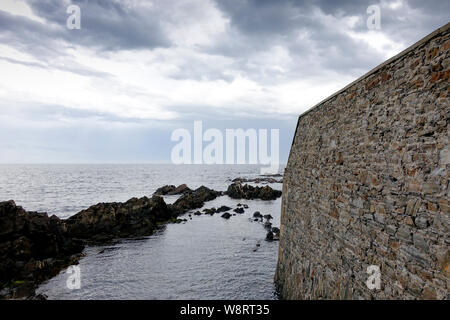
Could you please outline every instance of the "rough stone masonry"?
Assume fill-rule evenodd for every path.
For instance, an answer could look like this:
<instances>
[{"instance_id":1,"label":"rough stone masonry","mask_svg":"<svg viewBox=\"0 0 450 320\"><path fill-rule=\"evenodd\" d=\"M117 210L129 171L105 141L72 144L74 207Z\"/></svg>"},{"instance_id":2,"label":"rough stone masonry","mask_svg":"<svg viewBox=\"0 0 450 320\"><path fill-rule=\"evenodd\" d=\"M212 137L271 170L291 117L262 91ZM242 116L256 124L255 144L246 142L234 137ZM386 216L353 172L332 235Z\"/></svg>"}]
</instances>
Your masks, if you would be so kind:
<instances>
[{"instance_id":1,"label":"rough stone masonry","mask_svg":"<svg viewBox=\"0 0 450 320\"><path fill-rule=\"evenodd\" d=\"M449 250L450 202L449 175L450 163L449 128L450 22L389 60L300 116L284 177L279 255L275 281L282 298L289 299L449 299ZM366 284L368 278L367 269L370 265L379 266L381 273L381 288L370 290Z\"/></svg>"}]
</instances>

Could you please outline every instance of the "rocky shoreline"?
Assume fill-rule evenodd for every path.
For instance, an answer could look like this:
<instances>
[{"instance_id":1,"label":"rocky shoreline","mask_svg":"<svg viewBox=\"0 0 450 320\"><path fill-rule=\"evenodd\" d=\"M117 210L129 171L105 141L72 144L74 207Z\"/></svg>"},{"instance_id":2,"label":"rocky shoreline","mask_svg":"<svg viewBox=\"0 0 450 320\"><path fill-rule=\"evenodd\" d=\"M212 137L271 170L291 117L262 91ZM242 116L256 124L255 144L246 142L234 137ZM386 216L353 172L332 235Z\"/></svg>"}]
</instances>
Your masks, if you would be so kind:
<instances>
[{"instance_id":1,"label":"rocky shoreline","mask_svg":"<svg viewBox=\"0 0 450 320\"><path fill-rule=\"evenodd\" d=\"M262 188L245 185L238 181L230 185L226 192L213 190L203 186L193 190L184 184L179 186L165 186L158 188L152 197L132 198L125 202L99 203L79 212L67 219L61 219L55 216L48 217L47 213L29 212L11 201L0 202L0 299L44 298L33 294L39 284L55 276L63 269L78 262L86 245L107 243L121 238L150 236L163 224L172 222L177 223L188 220L177 218L181 215L202 207L207 202L224 195L237 199L250 199L273 200L281 196L281 192L266 186ZM237 214L242 214L249 206L239 204L237 209L224 206L193 212L193 215L221 213L222 218L228 219ZM265 240L277 240L277 228L272 228L268 218L265 225L268 232ZM172 204L166 204L161 195L182 195ZM262 222L262 217L253 216L253 220Z\"/></svg>"}]
</instances>

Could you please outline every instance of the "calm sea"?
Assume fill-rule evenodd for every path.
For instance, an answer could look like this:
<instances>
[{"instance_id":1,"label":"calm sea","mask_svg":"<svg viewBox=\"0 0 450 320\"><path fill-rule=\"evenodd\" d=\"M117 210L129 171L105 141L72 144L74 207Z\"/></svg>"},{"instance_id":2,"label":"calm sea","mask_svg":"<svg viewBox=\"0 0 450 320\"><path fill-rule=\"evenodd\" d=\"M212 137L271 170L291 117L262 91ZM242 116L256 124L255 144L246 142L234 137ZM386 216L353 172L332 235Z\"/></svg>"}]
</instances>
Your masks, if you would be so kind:
<instances>
[{"instance_id":1,"label":"calm sea","mask_svg":"<svg viewBox=\"0 0 450 320\"><path fill-rule=\"evenodd\" d=\"M152 236L139 239L124 239L113 245L86 247L85 256L80 262L81 288L71 290L65 285L69 275L65 271L41 285L37 292L47 294L50 299L275 299L273 280L277 260L278 242L268 242L264 240L266 232L261 223L255 222L251 218L254 211L273 215L272 226L279 226L281 200L268 201L254 200L250 201L236 200L223 196L205 204L205 208L227 205L234 208L238 202L249 204L249 208L244 214L233 216L227 221L217 214L213 216L192 216L192 220L181 224L169 224ZM180 185L185 182L191 189L203 185L216 190L225 190L235 177L259 177L259 167L250 165L49 165L0 165L0 201L12 199L27 210L48 212L62 218L66 218L98 202L125 201L132 197L150 196L158 187L168 184ZM166 197L166 202L170 203L176 200L176 196ZM274 188L281 190L281 184L269 184Z\"/></svg>"}]
</instances>

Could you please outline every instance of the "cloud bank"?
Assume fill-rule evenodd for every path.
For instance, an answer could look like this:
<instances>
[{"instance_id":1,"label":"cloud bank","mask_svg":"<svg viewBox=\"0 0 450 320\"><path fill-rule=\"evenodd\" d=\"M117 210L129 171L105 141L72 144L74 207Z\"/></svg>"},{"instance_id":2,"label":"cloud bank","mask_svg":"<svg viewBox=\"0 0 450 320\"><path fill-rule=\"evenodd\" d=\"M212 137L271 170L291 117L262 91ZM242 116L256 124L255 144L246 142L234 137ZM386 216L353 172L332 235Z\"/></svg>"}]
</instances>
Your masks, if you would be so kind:
<instances>
[{"instance_id":1,"label":"cloud bank","mask_svg":"<svg viewBox=\"0 0 450 320\"><path fill-rule=\"evenodd\" d=\"M0 162L164 162L170 160L170 131L180 126L189 128L194 120L203 120L207 125L222 128L252 127L281 128L283 159L286 159L298 115L369 70L447 22L450 5L447 1L358 1L216 0L159 1L133 0L3 0L0 5L0 120L3 124L0 129ZM66 27L67 7L73 3L81 8L81 30L71 30ZM381 15L381 29L372 31L367 26L367 7L378 4Z\"/></svg>"}]
</instances>

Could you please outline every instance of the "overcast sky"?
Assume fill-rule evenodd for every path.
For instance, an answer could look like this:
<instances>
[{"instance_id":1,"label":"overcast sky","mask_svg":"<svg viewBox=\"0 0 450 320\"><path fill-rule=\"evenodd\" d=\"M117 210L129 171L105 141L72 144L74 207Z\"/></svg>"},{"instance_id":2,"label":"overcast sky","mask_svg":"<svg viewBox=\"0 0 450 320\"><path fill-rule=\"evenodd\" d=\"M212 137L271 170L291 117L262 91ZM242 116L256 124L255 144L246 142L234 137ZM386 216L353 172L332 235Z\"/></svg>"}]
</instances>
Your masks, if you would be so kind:
<instances>
[{"instance_id":1,"label":"overcast sky","mask_svg":"<svg viewBox=\"0 0 450 320\"><path fill-rule=\"evenodd\" d=\"M117 162L170 162L170 149L175 143L170 141L171 131L177 128L192 129L194 120L203 120L205 128L280 128L281 161L286 162L298 115L392 56L449 21L450 1L397 0L393 1L348 1L216 0L72 0L0 0L0 162L44 163ZM71 30L66 27L67 8L72 3L81 8L81 30ZM367 7L379 4L381 21L380 30L370 30L367 26Z\"/></svg>"}]
</instances>

